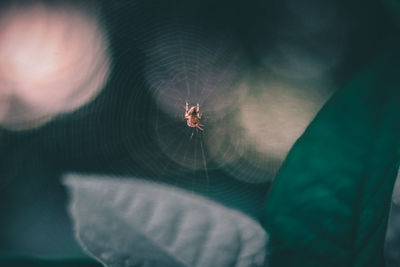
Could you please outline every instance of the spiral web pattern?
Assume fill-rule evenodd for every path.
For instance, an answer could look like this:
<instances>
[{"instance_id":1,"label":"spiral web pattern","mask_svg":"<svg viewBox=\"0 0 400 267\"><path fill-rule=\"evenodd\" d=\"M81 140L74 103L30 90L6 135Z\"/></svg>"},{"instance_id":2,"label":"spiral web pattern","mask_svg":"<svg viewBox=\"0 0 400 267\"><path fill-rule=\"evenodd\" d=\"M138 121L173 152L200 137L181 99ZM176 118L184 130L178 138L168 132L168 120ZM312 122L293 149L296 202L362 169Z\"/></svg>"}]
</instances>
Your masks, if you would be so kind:
<instances>
[{"instance_id":1,"label":"spiral web pattern","mask_svg":"<svg viewBox=\"0 0 400 267\"><path fill-rule=\"evenodd\" d=\"M130 2L118 1L102 9L100 20L105 27L110 45L110 56L112 60L112 72L101 94L91 103L73 114L60 117L44 128L53 138L43 140L52 151L65 151L60 160L61 166L66 169L126 174L165 180L169 182L173 179L181 181L189 177L201 181L209 170L215 170L245 182L265 183L272 179L287 151L329 94L321 97L303 119L302 108L315 100L293 103L298 92L290 92L290 98L281 97L282 103L275 100L287 89L275 88L255 75L248 65L248 58L237 39L237 34L222 20L209 19L184 4L168 4L161 1L136 1ZM200 105L201 123L205 125L203 131L188 127L184 118L186 101L191 106ZM292 137L284 139L284 151L276 156L276 146L270 144L282 142L282 132L294 133ZM310 97L314 94L312 90L305 90L297 83L299 93ZM284 113L287 103L291 113ZM263 73L258 76L270 76L270 73ZM297 128L298 120L302 124ZM215 177L205 177L211 180ZM266 149L260 150L263 145Z\"/></svg>"},{"instance_id":2,"label":"spiral web pattern","mask_svg":"<svg viewBox=\"0 0 400 267\"><path fill-rule=\"evenodd\" d=\"M165 11L161 3L136 1L123 8L119 7L116 1L114 8L108 8L103 15L103 21L110 33L110 40L113 62L113 72L105 88L96 100L72 116L66 116L50 124L47 130L53 138L46 140L47 146L65 152L60 160L63 168L76 171L109 173L113 175L131 175L174 184L188 189L202 192L219 199L232 199L232 194L251 194L250 190L243 190L243 184L229 177L221 168L226 162L215 159L223 154L228 159L231 147L220 147L218 154L210 152L210 138L214 138L215 134L228 137L229 123L247 89L242 85L248 70L239 44L227 27L214 28L214 25L205 25L173 9ZM184 118L186 100L191 107L199 103L202 116L201 123L205 125L204 131L198 131L193 128L188 127ZM152 10L164 10L162 14L154 14Z\"/></svg>"},{"instance_id":3,"label":"spiral web pattern","mask_svg":"<svg viewBox=\"0 0 400 267\"><path fill-rule=\"evenodd\" d=\"M124 138L127 144L124 148L135 158L140 150L139 164L151 172L153 177L178 177L194 179L214 179L208 175L209 170L222 170L231 177L250 183L265 183L273 178L291 145L302 132L312 117L330 94L330 89L316 93L319 89L300 82L295 84L278 86L250 68L248 64L248 58L234 34L228 27L211 23L204 23L204 19L195 18L181 10L167 9L160 3L157 9L166 11L149 17L147 8L157 8L137 0L135 7L139 27L129 26L133 34L128 37L124 31L124 38L134 38L136 47L126 50L125 56L138 49L141 57L136 57L133 70L120 69L134 75L123 74L124 79L130 76L131 80L123 82L118 80L121 87L131 84L131 91L132 105L141 108L134 111L135 107L129 107L128 111L132 125L139 126L138 122L145 125L145 131L135 130L136 136ZM203 131L188 127L184 118L186 101L191 108L198 103L202 114L201 123L205 125ZM143 104L144 97L148 100L148 104Z\"/></svg>"},{"instance_id":4,"label":"spiral web pattern","mask_svg":"<svg viewBox=\"0 0 400 267\"><path fill-rule=\"evenodd\" d=\"M239 52L234 46L233 40L228 38L224 33L211 36L197 27L178 23L172 23L160 31L153 45L149 49L148 61L146 65L146 80L159 109L164 114L158 114L154 122L155 131L157 138L157 142L163 153L179 164L193 170L206 168L207 164L211 159L206 146L208 135L214 124L232 110L233 105L238 101L240 87L237 85L242 77L243 67ZM202 116L201 121L205 128L204 132L187 126L184 118L186 101L189 103L189 108L199 103ZM169 116L170 120L163 117Z\"/></svg>"}]
</instances>

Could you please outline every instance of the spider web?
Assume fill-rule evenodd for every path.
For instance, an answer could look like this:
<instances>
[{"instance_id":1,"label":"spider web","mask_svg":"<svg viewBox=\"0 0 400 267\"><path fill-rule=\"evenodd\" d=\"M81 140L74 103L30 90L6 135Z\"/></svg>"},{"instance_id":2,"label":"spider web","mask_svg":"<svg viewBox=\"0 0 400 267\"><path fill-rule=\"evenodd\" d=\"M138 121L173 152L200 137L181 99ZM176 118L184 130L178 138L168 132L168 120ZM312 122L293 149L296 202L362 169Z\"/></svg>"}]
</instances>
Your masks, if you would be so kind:
<instances>
[{"instance_id":1,"label":"spider web","mask_svg":"<svg viewBox=\"0 0 400 267\"><path fill-rule=\"evenodd\" d=\"M88 124L78 128L64 127L71 130L70 136L81 136L68 141L68 146L60 145L67 155L74 155L72 169L87 168L81 167L88 157L92 160L90 167L98 171L104 169L114 174L125 174L152 178L181 186L183 181L193 180L193 189L206 181L210 183L224 180L235 184L239 188L250 183L266 184L272 179L282 160L282 155L275 156L277 150L271 143L281 143L280 136L292 135L283 140L285 150L291 146L290 142L295 140L292 133L301 134L293 131L293 125L303 130L307 120L303 120L301 127L296 126L305 102L301 101L294 104L293 97L282 96L280 88L270 89L263 81L256 83L254 77L258 72L249 68L247 51L238 40L239 36L226 20L206 17L208 13L200 11L189 4L179 3L168 4L162 1L136 1L128 3L121 1L114 2L107 8L105 23L112 34L110 42L114 65L111 79L101 96L83 112L79 114L83 120L92 109L95 118L90 121L96 131ZM190 107L199 103L204 132L188 127L184 118L186 101ZM306 90L299 89L300 94L307 98ZM242 114L250 107L250 111L247 117ZM275 91L281 98L280 102L276 101ZM262 77L271 75L260 70ZM249 128L257 133L249 136ZM102 129L107 126L111 126L109 132ZM261 145L267 148L260 150ZM285 113L285 108L291 112Z\"/></svg>"},{"instance_id":2,"label":"spider web","mask_svg":"<svg viewBox=\"0 0 400 267\"><path fill-rule=\"evenodd\" d=\"M218 119L222 118L229 113L238 97L238 84L243 72L239 53L235 48L235 43L225 33L211 34L197 25L189 25L182 19L171 22L158 31L152 46L148 50L148 61L146 65L146 80L155 99L160 112L156 116L154 124L158 144L163 152L174 161L183 166L192 170L204 169L207 176L207 166L214 166L206 145L209 131L218 123ZM184 119L185 107L185 102L189 102L189 108L199 103L202 116L201 123L205 125L204 132L188 127ZM167 120L165 116L171 117Z\"/></svg>"},{"instance_id":3,"label":"spider web","mask_svg":"<svg viewBox=\"0 0 400 267\"><path fill-rule=\"evenodd\" d=\"M247 90L243 83L247 76L248 66L240 45L229 27L210 25L186 15L181 14L154 23L153 19L140 25L147 25L147 30L141 30L142 34L137 36L137 40L143 47L144 61L143 59L144 79L143 86L156 104L150 107L149 121L154 147L142 150L147 160L141 163L153 171L152 177L158 177L167 182L199 192L213 198L231 200L233 194L240 194L241 205L247 202L245 195L251 194L251 190L243 190L243 183L230 177L228 172L223 171L233 167L226 164L226 159L237 159L237 151L231 149L235 144L215 146L215 140L221 143L221 138L216 139L214 135L218 134L223 138L228 138L238 125L231 119L237 111L237 107ZM203 126L204 132L188 126L184 118L186 101L191 108L198 103L202 117L200 121ZM129 150L138 151L131 140ZM263 192L265 188L260 187L258 191Z\"/></svg>"},{"instance_id":4,"label":"spider web","mask_svg":"<svg viewBox=\"0 0 400 267\"><path fill-rule=\"evenodd\" d=\"M223 170L231 176L239 180L252 183L266 183L273 177L282 162L282 157L276 157L271 153L257 150L257 144L251 144L241 117L246 104L244 100L253 93L249 88L254 87L259 91L265 90L256 87L249 82L247 58L243 53L234 33L225 25L203 23L204 19L197 19L179 12L173 12L173 16L151 23L141 23L148 27L138 39L144 46L144 84L155 103L155 107L151 112L151 125L157 149L157 156L148 149L148 158L155 158L159 155L165 155L171 162L160 166L156 160L145 162L162 175L192 173L191 177L210 180L209 170ZM202 114L201 122L204 126L204 132L188 127L184 118L186 101L191 108L198 103ZM258 110L252 118L257 118ZM260 133L266 129L260 128Z\"/></svg>"},{"instance_id":5,"label":"spider web","mask_svg":"<svg viewBox=\"0 0 400 267\"><path fill-rule=\"evenodd\" d=\"M102 94L89 106L78 114L85 123L78 128L73 121L64 123L60 136L71 136L70 140L56 146L65 151L67 168L78 169L82 168L100 170L104 169L112 173L151 177L178 184L189 176L201 181L217 179L217 175L250 183L267 183L272 179L282 160L282 155L275 156L277 150L281 150L282 145L277 148L270 143L284 143L284 149L288 149L297 136L306 125L308 117L298 119L307 103L302 100L295 103L293 95L300 94L306 99L310 94L301 88L287 98L280 88L268 88L263 81L256 83L254 77L258 73L249 67L247 50L242 47L237 33L225 20L206 17L208 13L200 11L189 4L179 3L168 4L163 1L147 1L137 0L131 2L117 1L106 8L105 22L110 33L111 50L114 64L111 79ZM204 132L188 127L184 118L186 101L190 107L199 103ZM273 76L261 71L259 76ZM282 141L280 136L292 135ZM88 157L91 163L83 166ZM256 133L249 136L249 128ZM267 147L260 152L260 146ZM297 81L295 88L301 87ZM301 131L293 131L294 126ZM250 107L250 112L243 114ZM300 120L302 125L296 127Z\"/></svg>"}]
</instances>

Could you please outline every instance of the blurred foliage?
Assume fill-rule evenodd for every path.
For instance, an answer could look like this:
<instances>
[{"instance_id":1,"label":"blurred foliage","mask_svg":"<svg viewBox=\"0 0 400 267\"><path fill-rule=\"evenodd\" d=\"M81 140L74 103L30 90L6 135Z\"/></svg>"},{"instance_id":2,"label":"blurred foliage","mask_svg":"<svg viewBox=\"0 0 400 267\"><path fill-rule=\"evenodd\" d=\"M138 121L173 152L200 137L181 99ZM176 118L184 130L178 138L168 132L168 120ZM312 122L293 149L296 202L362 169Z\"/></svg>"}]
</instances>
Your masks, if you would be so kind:
<instances>
[{"instance_id":1,"label":"blurred foliage","mask_svg":"<svg viewBox=\"0 0 400 267\"><path fill-rule=\"evenodd\" d=\"M269 193L266 209L265 226L271 237L270 248L270 266L384 266L383 250L387 221L391 200L391 195L399 164L400 140L399 76L400 70L398 63L399 54L391 54L373 62L342 90L338 92L324 108L293 147L278 175Z\"/></svg>"},{"instance_id":2,"label":"blurred foliage","mask_svg":"<svg viewBox=\"0 0 400 267\"><path fill-rule=\"evenodd\" d=\"M65 172L77 172L137 176L165 182L206 195L226 205L243 211L256 218L262 217L263 201L270 184L253 185L233 179L226 171L219 169L210 170L209 176L213 177L208 185L203 172L183 169L162 153L157 145L152 122L160 113L147 87L143 72L146 56L143 51L154 36L153 27L181 15L192 16L205 27L213 28L225 25L240 40L253 70L263 69L261 60L281 37L280 29L297 25L292 13L281 0L223 1L104 1L95 1L102 15L102 21L109 33L113 63L113 72L104 90L95 101L72 114L62 116L41 128L22 132L12 132L0 129L0 251L14 252L37 255L54 255L83 257L73 238L72 229L65 208L67 195L59 180ZM302 265L307 262L311 266L381 264L383 237L390 194L394 178L394 148L391 144L398 128L390 129L399 95L396 91L396 57L376 62L353 82L340 91L324 109L290 153L269 197L266 226L272 237L271 263L280 266ZM334 85L339 88L348 83L358 70L378 54L398 49L395 44L398 33L391 17L380 1L344 1L329 1L339 6L332 25L324 34L292 36L291 42L307 46L310 51L324 43L345 42L342 60L331 72ZM60 260L21 259L0 259L1 266L23 266L44 264L65 264ZM67 260L65 266L94 263L83 261L72 262ZM304 6L311 7L319 1L307 1ZM315 45L308 47L308 41L316 41Z\"/></svg>"}]
</instances>

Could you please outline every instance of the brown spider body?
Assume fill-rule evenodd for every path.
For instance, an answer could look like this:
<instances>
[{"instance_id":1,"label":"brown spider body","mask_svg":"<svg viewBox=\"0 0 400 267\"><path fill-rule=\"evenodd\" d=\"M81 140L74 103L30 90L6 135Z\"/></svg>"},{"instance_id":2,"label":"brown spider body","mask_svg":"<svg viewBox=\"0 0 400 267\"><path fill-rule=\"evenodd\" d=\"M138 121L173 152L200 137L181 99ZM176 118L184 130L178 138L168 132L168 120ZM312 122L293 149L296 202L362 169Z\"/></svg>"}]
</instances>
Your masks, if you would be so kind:
<instances>
[{"instance_id":1,"label":"brown spider body","mask_svg":"<svg viewBox=\"0 0 400 267\"><path fill-rule=\"evenodd\" d=\"M204 130L200 127L203 126L205 125L200 124L201 114L199 110L199 104L196 105L198 106L194 106L189 109L188 108L188 104L186 101L186 107L185 118L187 121L187 125L190 127L196 127L197 129Z\"/></svg>"}]
</instances>

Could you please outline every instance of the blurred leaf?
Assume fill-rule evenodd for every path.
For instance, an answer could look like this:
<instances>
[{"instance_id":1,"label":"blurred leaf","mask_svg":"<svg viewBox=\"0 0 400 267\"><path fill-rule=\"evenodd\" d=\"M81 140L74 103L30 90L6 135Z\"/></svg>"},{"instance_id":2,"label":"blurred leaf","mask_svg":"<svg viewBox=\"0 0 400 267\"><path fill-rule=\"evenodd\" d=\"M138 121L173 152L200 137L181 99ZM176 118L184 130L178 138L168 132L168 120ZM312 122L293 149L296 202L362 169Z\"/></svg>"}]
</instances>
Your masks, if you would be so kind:
<instances>
[{"instance_id":1,"label":"blurred leaf","mask_svg":"<svg viewBox=\"0 0 400 267\"><path fill-rule=\"evenodd\" d=\"M72 194L71 211L79 241L86 251L108 266L205 266L209 267L238 266L264 266L266 254L266 233L259 224L240 212L226 208L206 199L175 188L134 179L109 179L92 176L91 177L71 175L65 180Z\"/></svg>"},{"instance_id":2,"label":"blurred leaf","mask_svg":"<svg viewBox=\"0 0 400 267\"><path fill-rule=\"evenodd\" d=\"M400 205L393 202L390 212L388 227L386 235L385 250L386 267L398 267L400 264Z\"/></svg>"},{"instance_id":3,"label":"blurred leaf","mask_svg":"<svg viewBox=\"0 0 400 267\"><path fill-rule=\"evenodd\" d=\"M395 184L392 197L394 203L398 205L399 207L400 205L400 171L399 171Z\"/></svg>"},{"instance_id":4,"label":"blurred leaf","mask_svg":"<svg viewBox=\"0 0 400 267\"><path fill-rule=\"evenodd\" d=\"M392 197L392 202L390 210L389 218L386 235L385 244L385 253L386 267L396 267L400 266L400 173L399 171L396 181Z\"/></svg>"},{"instance_id":5,"label":"blurred leaf","mask_svg":"<svg viewBox=\"0 0 400 267\"><path fill-rule=\"evenodd\" d=\"M398 56L375 61L349 84L335 95L320 112L290 152L271 189L266 207L266 227L270 237L269 249L271 266L384 266L383 249L389 207L399 159L400 115L399 102L400 98Z\"/></svg>"}]
</instances>

